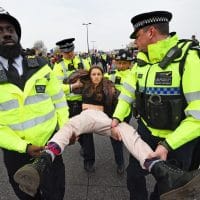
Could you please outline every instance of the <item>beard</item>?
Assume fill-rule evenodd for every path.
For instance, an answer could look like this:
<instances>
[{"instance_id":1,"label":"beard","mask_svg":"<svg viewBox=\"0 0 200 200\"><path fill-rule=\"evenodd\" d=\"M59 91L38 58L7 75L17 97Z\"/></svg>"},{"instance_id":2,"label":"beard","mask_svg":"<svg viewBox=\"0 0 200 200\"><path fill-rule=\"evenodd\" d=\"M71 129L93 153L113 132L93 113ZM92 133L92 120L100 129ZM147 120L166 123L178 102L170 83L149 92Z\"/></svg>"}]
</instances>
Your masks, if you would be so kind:
<instances>
[{"instance_id":1,"label":"beard","mask_svg":"<svg viewBox=\"0 0 200 200\"><path fill-rule=\"evenodd\" d=\"M22 48L20 44L18 42L17 44L9 46L4 45L0 45L0 56L1 56L7 59L13 59L19 56L22 52Z\"/></svg>"}]
</instances>

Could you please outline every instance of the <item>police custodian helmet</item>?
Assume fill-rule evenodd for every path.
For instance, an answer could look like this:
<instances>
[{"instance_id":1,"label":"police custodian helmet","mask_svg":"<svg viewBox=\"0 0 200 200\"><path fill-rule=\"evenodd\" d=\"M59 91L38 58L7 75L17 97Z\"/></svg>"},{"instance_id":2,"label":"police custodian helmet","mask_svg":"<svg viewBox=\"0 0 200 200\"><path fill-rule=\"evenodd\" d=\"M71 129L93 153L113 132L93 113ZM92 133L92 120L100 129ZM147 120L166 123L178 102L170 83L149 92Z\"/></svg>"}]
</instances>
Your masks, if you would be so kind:
<instances>
[{"instance_id":1,"label":"police custodian helmet","mask_svg":"<svg viewBox=\"0 0 200 200\"><path fill-rule=\"evenodd\" d=\"M172 13L171 13L167 11L152 11L154 12L149 12L140 14L133 17L131 20L132 26L133 24L134 31L130 36L131 39L135 39L136 35L136 34L138 31L140 29L146 26L154 24L163 23L169 23L172 17Z\"/></svg>"},{"instance_id":2,"label":"police custodian helmet","mask_svg":"<svg viewBox=\"0 0 200 200\"><path fill-rule=\"evenodd\" d=\"M121 48L117 54L116 53L115 60L132 61L133 61L133 57L131 53L129 51L122 49Z\"/></svg>"},{"instance_id":3,"label":"police custodian helmet","mask_svg":"<svg viewBox=\"0 0 200 200\"><path fill-rule=\"evenodd\" d=\"M75 47L73 41L76 39L74 38L67 38L69 39L64 39L62 40L57 42L56 45L59 46L60 51L65 53L73 51Z\"/></svg>"}]
</instances>

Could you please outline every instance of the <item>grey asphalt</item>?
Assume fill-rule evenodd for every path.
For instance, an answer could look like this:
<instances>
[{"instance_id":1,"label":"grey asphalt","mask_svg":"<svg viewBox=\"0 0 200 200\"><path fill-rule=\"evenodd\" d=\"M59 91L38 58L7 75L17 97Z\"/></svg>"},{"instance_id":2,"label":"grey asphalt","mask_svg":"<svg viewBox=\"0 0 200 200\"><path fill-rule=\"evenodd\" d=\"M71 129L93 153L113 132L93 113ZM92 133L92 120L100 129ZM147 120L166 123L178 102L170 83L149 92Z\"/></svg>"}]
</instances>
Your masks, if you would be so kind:
<instances>
[{"instance_id":1,"label":"grey asphalt","mask_svg":"<svg viewBox=\"0 0 200 200\"><path fill-rule=\"evenodd\" d=\"M80 146L78 142L74 145L67 147L63 155L64 160L66 169L66 185L65 200L129 200L129 195L128 191L126 187L126 173L121 176L117 175L116 170L116 165L114 159L113 150L111 144L110 139L104 136L94 135L95 145L96 160L95 165L95 173L87 173L83 168L83 158L79 155ZM6 171L3 162L2 157L2 153L0 150L0 200L16 200L18 199L14 194L13 190L9 184ZM147 178L148 191L151 191L154 184L154 180L150 174ZM125 148L124 149L125 165L128 166L128 160L129 154Z\"/></svg>"}]
</instances>

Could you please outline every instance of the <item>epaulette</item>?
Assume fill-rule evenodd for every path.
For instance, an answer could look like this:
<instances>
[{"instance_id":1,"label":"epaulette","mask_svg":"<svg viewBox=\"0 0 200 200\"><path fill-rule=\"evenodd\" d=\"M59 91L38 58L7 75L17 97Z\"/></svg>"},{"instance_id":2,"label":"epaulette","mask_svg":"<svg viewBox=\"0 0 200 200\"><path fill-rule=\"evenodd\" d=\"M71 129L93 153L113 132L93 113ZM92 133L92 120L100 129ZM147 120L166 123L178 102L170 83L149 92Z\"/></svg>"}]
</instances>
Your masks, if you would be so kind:
<instances>
[{"instance_id":1,"label":"epaulette","mask_svg":"<svg viewBox=\"0 0 200 200\"><path fill-rule=\"evenodd\" d=\"M109 75L114 74L117 72L114 70L112 70L108 72Z\"/></svg>"},{"instance_id":2,"label":"epaulette","mask_svg":"<svg viewBox=\"0 0 200 200\"><path fill-rule=\"evenodd\" d=\"M36 56L27 56L26 59L27 59L27 63L29 68L39 68L49 63L47 61L44 57Z\"/></svg>"},{"instance_id":3,"label":"epaulette","mask_svg":"<svg viewBox=\"0 0 200 200\"><path fill-rule=\"evenodd\" d=\"M136 62L139 67L143 67L147 65L148 63L144 61L141 59L137 58L136 61Z\"/></svg>"},{"instance_id":4,"label":"epaulette","mask_svg":"<svg viewBox=\"0 0 200 200\"><path fill-rule=\"evenodd\" d=\"M200 51L200 46L194 46L189 49L194 50Z\"/></svg>"},{"instance_id":5,"label":"epaulette","mask_svg":"<svg viewBox=\"0 0 200 200\"><path fill-rule=\"evenodd\" d=\"M197 51L197 52L200 59L200 46L194 46L189 49Z\"/></svg>"}]
</instances>

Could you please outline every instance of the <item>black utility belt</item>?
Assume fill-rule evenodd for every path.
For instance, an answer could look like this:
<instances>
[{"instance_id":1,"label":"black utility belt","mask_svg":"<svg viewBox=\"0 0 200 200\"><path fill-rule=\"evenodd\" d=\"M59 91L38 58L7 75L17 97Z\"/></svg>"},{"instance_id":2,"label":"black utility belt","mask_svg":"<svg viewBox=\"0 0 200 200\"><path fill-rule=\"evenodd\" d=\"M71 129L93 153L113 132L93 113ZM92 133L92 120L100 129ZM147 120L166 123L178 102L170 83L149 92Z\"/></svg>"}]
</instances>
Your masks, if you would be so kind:
<instances>
[{"instance_id":1,"label":"black utility belt","mask_svg":"<svg viewBox=\"0 0 200 200\"><path fill-rule=\"evenodd\" d=\"M182 95L171 96L159 95L155 94L149 95L140 93L136 94L136 108L140 116L146 121L147 125L153 128L160 129L164 129L173 130L177 128L181 121L185 118L184 111L185 105L186 105Z\"/></svg>"},{"instance_id":2,"label":"black utility belt","mask_svg":"<svg viewBox=\"0 0 200 200\"><path fill-rule=\"evenodd\" d=\"M82 105L82 101L75 100L73 101L67 100L68 107L69 106L73 106L80 105L81 106Z\"/></svg>"}]
</instances>

